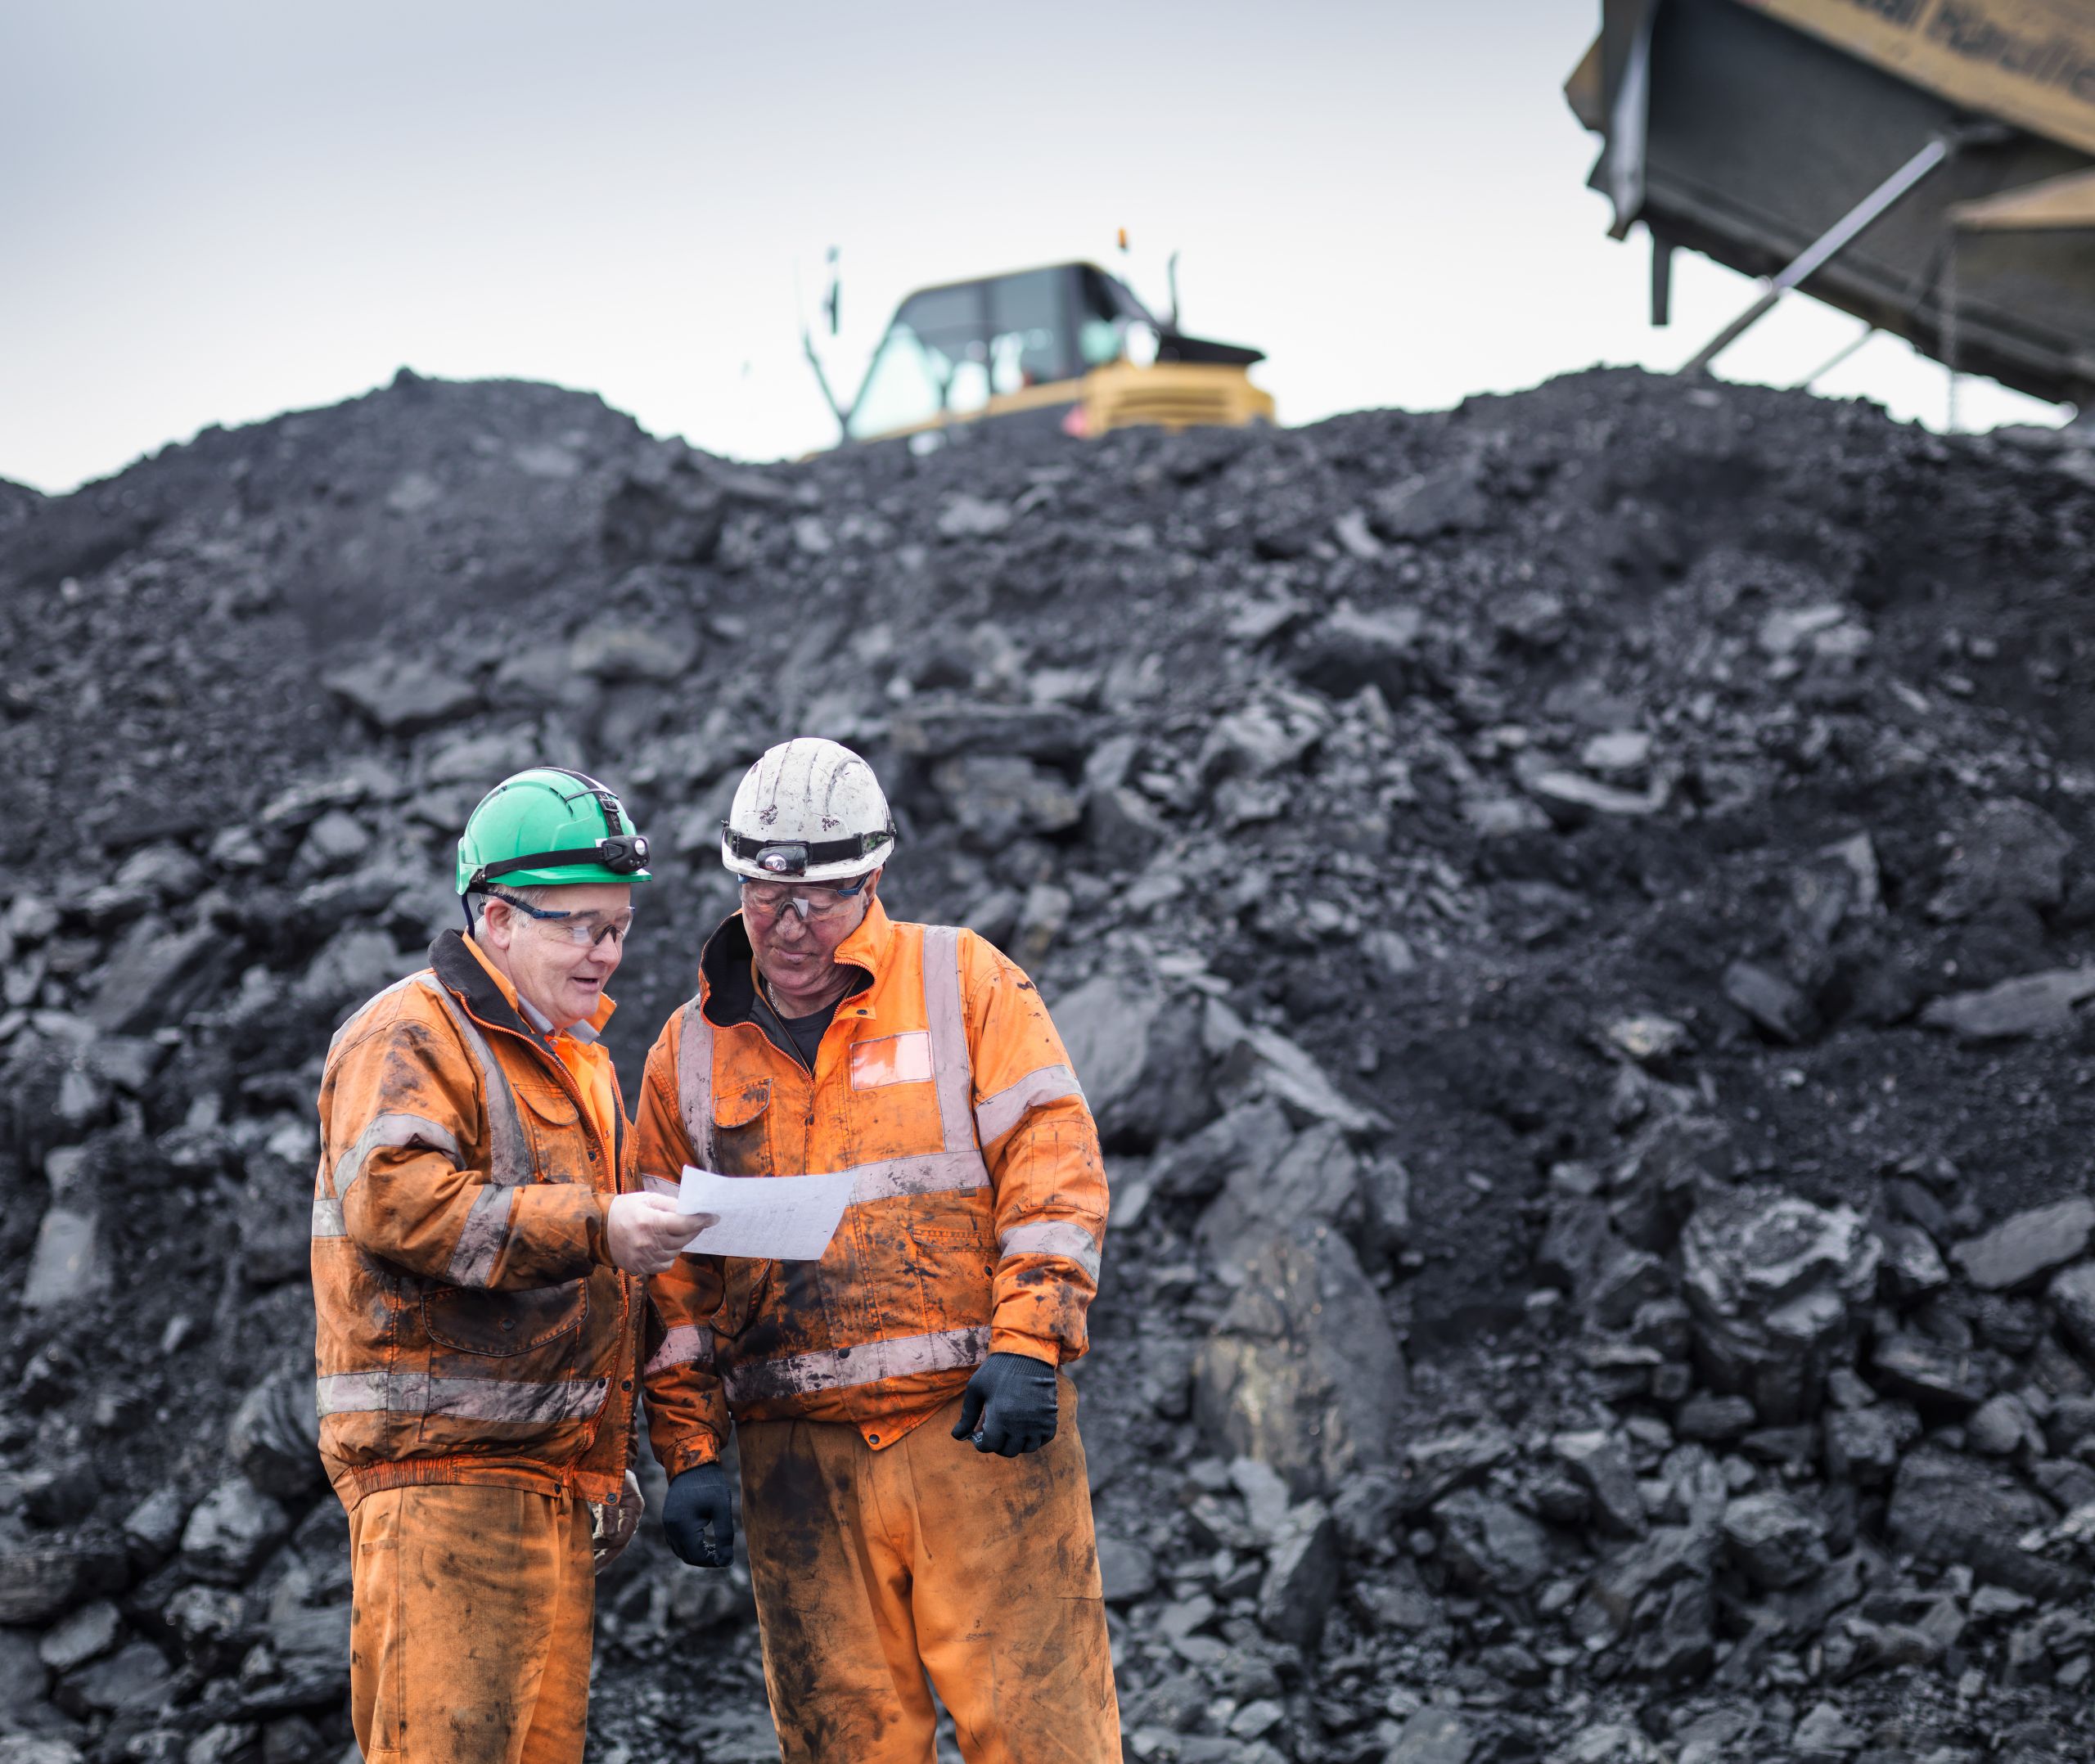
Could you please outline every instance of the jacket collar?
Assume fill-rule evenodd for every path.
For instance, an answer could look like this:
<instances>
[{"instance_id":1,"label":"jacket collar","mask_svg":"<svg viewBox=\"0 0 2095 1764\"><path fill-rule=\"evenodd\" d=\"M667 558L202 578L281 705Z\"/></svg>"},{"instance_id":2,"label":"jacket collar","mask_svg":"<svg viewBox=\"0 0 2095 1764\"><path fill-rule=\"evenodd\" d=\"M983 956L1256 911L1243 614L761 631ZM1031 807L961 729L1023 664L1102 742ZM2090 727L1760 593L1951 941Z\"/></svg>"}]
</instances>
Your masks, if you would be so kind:
<instances>
[{"instance_id":1,"label":"jacket collar","mask_svg":"<svg viewBox=\"0 0 2095 1764\"><path fill-rule=\"evenodd\" d=\"M718 1027L729 1027L755 1019L756 999L753 950L741 914L738 911L723 921L705 943L700 961L700 988L704 1014ZM859 926L840 945L833 957L837 965L858 970L864 982L853 991L864 991L877 981L890 956L896 933L877 894Z\"/></svg>"},{"instance_id":2,"label":"jacket collar","mask_svg":"<svg viewBox=\"0 0 2095 1764\"><path fill-rule=\"evenodd\" d=\"M430 947L430 964L439 981L460 998L475 1018L489 1026L519 1034L538 1046L549 1047L553 1037L537 1025L545 1019L519 997L513 984L496 970L476 943L456 929L445 930ZM566 1033L582 1042L595 1042L617 1006L608 997L601 997L590 1019L571 1026Z\"/></svg>"}]
</instances>

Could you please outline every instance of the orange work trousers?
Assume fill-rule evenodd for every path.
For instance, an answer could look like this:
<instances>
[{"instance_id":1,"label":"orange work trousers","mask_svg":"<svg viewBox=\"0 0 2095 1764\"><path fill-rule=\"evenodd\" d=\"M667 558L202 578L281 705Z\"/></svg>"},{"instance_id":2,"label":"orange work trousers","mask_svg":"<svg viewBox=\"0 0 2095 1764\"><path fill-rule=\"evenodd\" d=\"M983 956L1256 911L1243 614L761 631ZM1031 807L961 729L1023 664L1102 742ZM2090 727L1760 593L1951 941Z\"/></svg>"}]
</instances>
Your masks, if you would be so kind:
<instances>
[{"instance_id":1,"label":"orange work trousers","mask_svg":"<svg viewBox=\"0 0 2095 1764\"><path fill-rule=\"evenodd\" d=\"M591 1510L586 1501L499 1487L444 1484L395 1487L366 1495L350 1514L353 1587L351 1708L354 1732L367 1764L579 1764L584 1751L595 1601Z\"/></svg>"},{"instance_id":2,"label":"orange work trousers","mask_svg":"<svg viewBox=\"0 0 2095 1764\"><path fill-rule=\"evenodd\" d=\"M952 1715L966 1764L1119 1764L1123 1751L1083 1447L1075 1425L1075 1388L1062 1377L1057 1437L1038 1452L1007 1460L951 1438L959 1399L883 1451L871 1450L854 1424L793 1420L737 1424L746 1532L762 1636L768 1697L785 1764L933 1764L935 1715L930 1686Z\"/></svg>"}]
</instances>

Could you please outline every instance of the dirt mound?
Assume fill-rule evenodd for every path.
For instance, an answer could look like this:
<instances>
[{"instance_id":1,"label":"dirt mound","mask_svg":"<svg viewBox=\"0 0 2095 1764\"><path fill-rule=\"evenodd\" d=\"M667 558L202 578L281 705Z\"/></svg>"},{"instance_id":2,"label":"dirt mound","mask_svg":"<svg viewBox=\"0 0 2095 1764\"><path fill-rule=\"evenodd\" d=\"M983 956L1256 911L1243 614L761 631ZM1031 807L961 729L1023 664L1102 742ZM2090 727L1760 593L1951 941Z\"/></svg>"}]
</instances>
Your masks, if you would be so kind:
<instances>
[{"instance_id":1,"label":"dirt mound","mask_svg":"<svg viewBox=\"0 0 2095 1764\"><path fill-rule=\"evenodd\" d=\"M1164 1761L1968 1756L2004 1733L2030 1758L2078 1750L2094 1645L2082 1503L2095 1499L2095 1208L2085 1199L2095 912L2086 641L2095 502L2079 454L2051 443L1939 439L1858 406L1605 372L1430 416L1367 412L1294 432L962 439L750 470L650 438L595 399L539 386L400 381L354 404L200 438L71 497L0 506L0 848L16 888L0 924L0 1254L13 1286L0 1501L0 1717L70 1756L300 1761L340 1749L345 1532L309 1460L304 1235L318 1065L331 1027L450 921L449 842L486 784L534 758L587 767L620 787L662 853L612 1035L628 1082L730 895L710 852L734 779L773 740L818 731L859 746L892 786L905 838L886 891L903 915L975 925L1039 976L1106 1130L1117 1198L1093 1356L1079 1371L1132 1750ZM605 1586L599 1738L630 1757L768 1756L743 1587L677 1568L650 1532ZM690 1692L678 1663L726 1650L740 1702Z\"/></svg>"}]
</instances>

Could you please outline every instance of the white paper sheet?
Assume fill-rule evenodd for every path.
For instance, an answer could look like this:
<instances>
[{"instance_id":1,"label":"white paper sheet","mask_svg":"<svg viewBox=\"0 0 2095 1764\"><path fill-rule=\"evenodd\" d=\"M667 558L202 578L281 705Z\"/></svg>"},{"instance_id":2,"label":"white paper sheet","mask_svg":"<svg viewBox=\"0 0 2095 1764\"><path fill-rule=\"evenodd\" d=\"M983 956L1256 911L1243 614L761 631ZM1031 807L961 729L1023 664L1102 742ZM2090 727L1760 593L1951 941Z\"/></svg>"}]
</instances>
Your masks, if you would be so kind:
<instances>
[{"instance_id":1,"label":"white paper sheet","mask_svg":"<svg viewBox=\"0 0 2095 1764\"><path fill-rule=\"evenodd\" d=\"M702 1231L686 1248L687 1253L794 1261L819 1259L836 1230L855 1181L851 1172L788 1177L731 1177L687 1166L683 1170L677 1207L685 1213L716 1213L719 1222Z\"/></svg>"}]
</instances>

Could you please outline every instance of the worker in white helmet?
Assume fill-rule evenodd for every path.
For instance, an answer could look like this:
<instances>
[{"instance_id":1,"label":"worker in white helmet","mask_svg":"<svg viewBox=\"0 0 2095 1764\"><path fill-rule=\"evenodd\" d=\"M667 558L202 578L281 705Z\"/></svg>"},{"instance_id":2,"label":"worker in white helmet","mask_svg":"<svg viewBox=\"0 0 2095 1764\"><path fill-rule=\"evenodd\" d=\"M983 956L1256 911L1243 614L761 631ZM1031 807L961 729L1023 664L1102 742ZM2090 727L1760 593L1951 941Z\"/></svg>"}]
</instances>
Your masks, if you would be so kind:
<instances>
[{"instance_id":1,"label":"worker in white helmet","mask_svg":"<svg viewBox=\"0 0 2095 1764\"><path fill-rule=\"evenodd\" d=\"M637 1133L641 1169L667 1177L687 1163L745 1177L852 1170L857 1177L844 1221L819 1262L775 1263L687 1255L651 1286L668 1330L646 1373L651 1441L672 1479L663 1521L671 1545L688 1564L723 1567L732 1556L733 1509L723 1459L732 1424L773 1713L786 1764L921 1764L931 1755L935 1688L969 1761L1118 1758L1120 1731L1074 1386L1058 1368L1084 1352L1108 1204L1096 1127L1040 996L1016 965L973 932L890 920L877 893L896 835L885 795L866 761L835 742L803 737L767 751L743 779L723 830L722 861L741 880L741 905L702 951L697 994L669 1021L647 1060Z\"/></svg>"}]
</instances>

